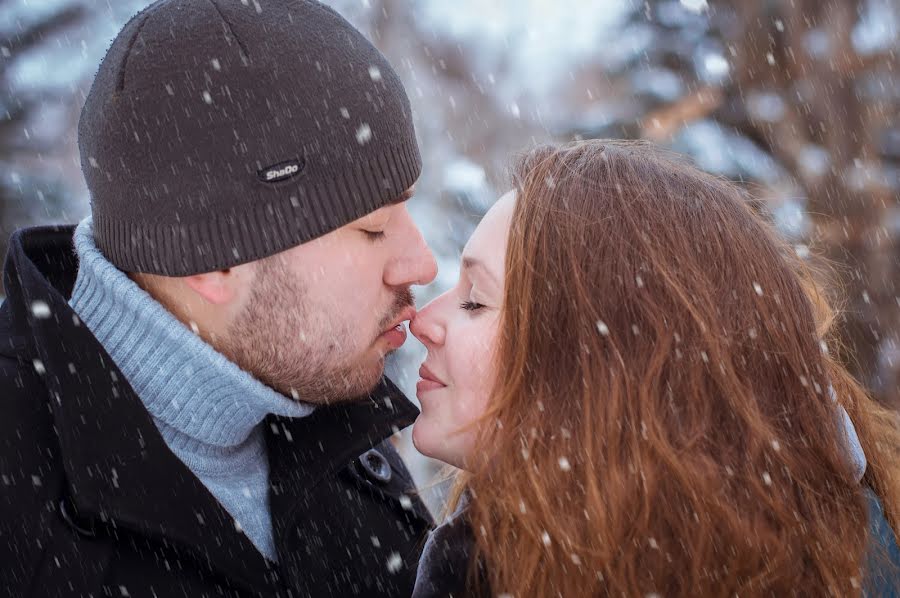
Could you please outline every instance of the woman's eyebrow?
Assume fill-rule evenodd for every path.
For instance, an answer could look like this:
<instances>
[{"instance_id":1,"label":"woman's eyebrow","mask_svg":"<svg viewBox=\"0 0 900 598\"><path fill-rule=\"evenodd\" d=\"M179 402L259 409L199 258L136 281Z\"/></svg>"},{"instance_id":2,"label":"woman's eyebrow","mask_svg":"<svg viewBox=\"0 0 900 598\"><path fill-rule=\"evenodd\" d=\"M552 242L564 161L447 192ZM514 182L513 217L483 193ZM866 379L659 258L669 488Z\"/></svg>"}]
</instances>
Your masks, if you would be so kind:
<instances>
[{"instance_id":1,"label":"woman's eyebrow","mask_svg":"<svg viewBox=\"0 0 900 598\"><path fill-rule=\"evenodd\" d=\"M462 257L462 266L464 270L476 271L480 271L486 275L490 281L499 286L499 281L493 272L481 261L476 258L470 257Z\"/></svg>"}]
</instances>

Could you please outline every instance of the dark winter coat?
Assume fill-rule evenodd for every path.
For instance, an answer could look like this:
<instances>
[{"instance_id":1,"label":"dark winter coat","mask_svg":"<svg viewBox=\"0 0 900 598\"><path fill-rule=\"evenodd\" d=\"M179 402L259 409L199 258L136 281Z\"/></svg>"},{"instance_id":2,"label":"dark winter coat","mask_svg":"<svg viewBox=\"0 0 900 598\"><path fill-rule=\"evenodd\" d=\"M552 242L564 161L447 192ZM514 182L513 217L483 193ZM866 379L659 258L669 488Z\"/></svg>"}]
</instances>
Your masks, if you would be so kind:
<instances>
[{"instance_id":1,"label":"dark winter coat","mask_svg":"<svg viewBox=\"0 0 900 598\"><path fill-rule=\"evenodd\" d=\"M430 533L422 553L412 598L457 598L477 595L469 573L474 544L474 538L466 513L468 497L464 496L454 513L443 523ZM489 596L486 576L482 568L480 593Z\"/></svg>"},{"instance_id":2,"label":"dark winter coat","mask_svg":"<svg viewBox=\"0 0 900 598\"><path fill-rule=\"evenodd\" d=\"M6 297L0 315L0 596L181 596L195 598L206 596L410 596L419 555L432 521L423 504L415 496L410 475L386 437L413 422L418 410L386 379L367 399L353 403L321 407L311 416L295 420L271 416L264 422L270 470L270 504L279 564L269 563L236 527L230 515L166 445L141 402L103 348L67 304L79 268L72 244L73 227L45 227L16 232L11 239L4 274Z\"/></svg>"}]
</instances>

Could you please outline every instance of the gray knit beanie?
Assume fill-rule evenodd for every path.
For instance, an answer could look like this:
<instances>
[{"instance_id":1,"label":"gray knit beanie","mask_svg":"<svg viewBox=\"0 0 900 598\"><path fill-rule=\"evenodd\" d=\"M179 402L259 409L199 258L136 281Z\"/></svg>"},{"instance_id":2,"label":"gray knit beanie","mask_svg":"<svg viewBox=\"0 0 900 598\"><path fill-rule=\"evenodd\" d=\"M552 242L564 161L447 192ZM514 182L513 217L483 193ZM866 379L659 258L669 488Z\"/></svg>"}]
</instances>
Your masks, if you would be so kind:
<instances>
[{"instance_id":1,"label":"gray knit beanie","mask_svg":"<svg viewBox=\"0 0 900 598\"><path fill-rule=\"evenodd\" d=\"M418 178L421 166L408 99L397 75L380 52L335 11L313 0L159 0L130 20L114 40L99 69L81 114L78 137L83 171L90 191L96 243L105 256L121 270L180 276L223 269L278 253L324 234L398 199Z\"/></svg>"}]
</instances>

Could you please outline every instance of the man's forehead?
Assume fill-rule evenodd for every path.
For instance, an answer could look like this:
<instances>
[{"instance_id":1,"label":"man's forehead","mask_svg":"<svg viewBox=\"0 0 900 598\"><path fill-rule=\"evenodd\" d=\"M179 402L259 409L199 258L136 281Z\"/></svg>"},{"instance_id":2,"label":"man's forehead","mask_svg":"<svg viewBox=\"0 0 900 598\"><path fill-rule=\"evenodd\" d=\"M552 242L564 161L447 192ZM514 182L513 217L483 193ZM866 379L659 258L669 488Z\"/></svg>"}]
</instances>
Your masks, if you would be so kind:
<instances>
[{"instance_id":1,"label":"man's forehead","mask_svg":"<svg viewBox=\"0 0 900 598\"><path fill-rule=\"evenodd\" d=\"M350 226L356 224L378 221L388 217L395 206L401 205L413 196L413 189L411 188L405 191L396 199L375 210L364 215L356 220L343 226Z\"/></svg>"}]
</instances>

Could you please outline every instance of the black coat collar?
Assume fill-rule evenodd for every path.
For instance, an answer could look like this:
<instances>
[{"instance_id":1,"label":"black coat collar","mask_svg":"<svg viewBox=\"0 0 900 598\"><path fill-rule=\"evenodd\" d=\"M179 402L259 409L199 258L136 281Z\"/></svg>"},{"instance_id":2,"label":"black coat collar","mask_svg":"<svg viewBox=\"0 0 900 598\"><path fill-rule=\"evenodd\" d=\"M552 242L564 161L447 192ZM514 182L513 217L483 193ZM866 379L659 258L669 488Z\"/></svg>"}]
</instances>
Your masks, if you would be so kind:
<instances>
[{"instance_id":1,"label":"black coat collar","mask_svg":"<svg viewBox=\"0 0 900 598\"><path fill-rule=\"evenodd\" d=\"M16 232L11 238L3 276L7 299L0 317L0 330L6 331L9 345L0 347L0 353L12 354L40 372L48 389L65 472L78 513L99 517L111 526L172 541L259 593L261 578L271 578L269 564L235 526L232 518L167 446L140 400L105 350L68 305L79 264L72 245L74 226L37 228ZM297 493L347 465L352 459L414 420L418 411L391 382L385 378L368 397L358 401L321 407L310 417L299 419L268 417L267 440L269 450L272 519L276 529L290 523Z\"/></svg>"}]
</instances>

